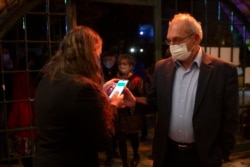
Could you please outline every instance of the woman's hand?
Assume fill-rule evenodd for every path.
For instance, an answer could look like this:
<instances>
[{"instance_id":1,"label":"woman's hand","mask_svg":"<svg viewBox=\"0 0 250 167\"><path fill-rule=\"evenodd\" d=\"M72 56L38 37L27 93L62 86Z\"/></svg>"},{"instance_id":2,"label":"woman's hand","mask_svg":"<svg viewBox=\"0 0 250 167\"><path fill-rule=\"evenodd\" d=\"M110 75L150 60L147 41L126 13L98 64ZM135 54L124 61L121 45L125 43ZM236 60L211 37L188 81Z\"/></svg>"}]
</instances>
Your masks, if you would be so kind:
<instances>
[{"instance_id":1,"label":"woman's hand","mask_svg":"<svg viewBox=\"0 0 250 167\"><path fill-rule=\"evenodd\" d=\"M108 81L103 84L103 89L105 90L108 86L116 84L119 80L120 79L115 78L113 79L112 79Z\"/></svg>"},{"instance_id":2,"label":"woman's hand","mask_svg":"<svg viewBox=\"0 0 250 167\"><path fill-rule=\"evenodd\" d=\"M110 104L118 108L123 108L125 106L124 101L124 96L122 93L120 96L118 92L115 92L113 96L108 100L110 100Z\"/></svg>"},{"instance_id":3,"label":"woman's hand","mask_svg":"<svg viewBox=\"0 0 250 167\"><path fill-rule=\"evenodd\" d=\"M121 95L117 95L120 93L116 92L110 99L110 103L118 108L129 107L134 107L136 103L136 99L130 90L126 87L125 87L122 94ZM115 84L120 80L116 78L110 80L105 83L104 83L103 87L105 91L107 94L108 96L111 93L115 86Z\"/></svg>"},{"instance_id":4,"label":"woman's hand","mask_svg":"<svg viewBox=\"0 0 250 167\"><path fill-rule=\"evenodd\" d=\"M130 107L134 107L136 103L136 99L129 89L126 87L125 87L122 94L121 95L117 95L120 93L116 92L114 94L110 100L111 105L113 105L117 107L118 108Z\"/></svg>"},{"instance_id":5,"label":"woman's hand","mask_svg":"<svg viewBox=\"0 0 250 167\"><path fill-rule=\"evenodd\" d=\"M123 95L124 95L123 99L124 101L124 105L127 107L135 107L136 102L136 98L135 97L130 90L126 87L125 88L123 91Z\"/></svg>"},{"instance_id":6,"label":"woman's hand","mask_svg":"<svg viewBox=\"0 0 250 167\"><path fill-rule=\"evenodd\" d=\"M109 96L115 87L115 86L119 79L112 79L108 81L103 84L103 89L106 93L108 96Z\"/></svg>"}]
</instances>

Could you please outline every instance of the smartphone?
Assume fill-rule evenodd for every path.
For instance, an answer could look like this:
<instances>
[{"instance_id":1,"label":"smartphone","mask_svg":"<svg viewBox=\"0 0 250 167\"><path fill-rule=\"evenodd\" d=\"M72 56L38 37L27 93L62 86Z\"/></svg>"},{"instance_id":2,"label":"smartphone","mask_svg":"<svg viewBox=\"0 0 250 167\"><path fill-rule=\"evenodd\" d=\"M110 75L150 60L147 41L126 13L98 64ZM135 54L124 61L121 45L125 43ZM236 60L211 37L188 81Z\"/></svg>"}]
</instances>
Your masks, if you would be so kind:
<instances>
[{"instance_id":1,"label":"smartphone","mask_svg":"<svg viewBox=\"0 0 250 167\"><path fill-rule=\"evenodd\" d=\"M110 99L112 97L114 93L118 91L120 93L117 95L120 95L126 86L128 82L128 80L119 80L116 84L115 88L114 88L109 96Z\"/></svg>"}]
</instances>

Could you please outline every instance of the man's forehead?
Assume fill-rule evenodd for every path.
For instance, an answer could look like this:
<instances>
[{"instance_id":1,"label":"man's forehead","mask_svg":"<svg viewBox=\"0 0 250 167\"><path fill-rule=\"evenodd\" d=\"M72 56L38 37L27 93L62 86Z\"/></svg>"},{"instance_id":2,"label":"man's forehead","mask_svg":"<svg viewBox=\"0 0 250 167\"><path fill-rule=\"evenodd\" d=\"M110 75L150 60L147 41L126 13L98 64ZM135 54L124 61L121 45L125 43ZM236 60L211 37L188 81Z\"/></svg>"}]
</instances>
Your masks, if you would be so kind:
<instances>
[{"instance_id":1,"label":"man's forehead","mask_svg":"<svg viewBox=\"0 0 250 167\"><path fill-rule=\"evenodd\" d=\"M181 36L186 35L185 26L181 24L175 24L171 25L168 29L168 31L166 35L168 38L168 36L173 37L183 37Z\"/></svg>"}]
</instances>

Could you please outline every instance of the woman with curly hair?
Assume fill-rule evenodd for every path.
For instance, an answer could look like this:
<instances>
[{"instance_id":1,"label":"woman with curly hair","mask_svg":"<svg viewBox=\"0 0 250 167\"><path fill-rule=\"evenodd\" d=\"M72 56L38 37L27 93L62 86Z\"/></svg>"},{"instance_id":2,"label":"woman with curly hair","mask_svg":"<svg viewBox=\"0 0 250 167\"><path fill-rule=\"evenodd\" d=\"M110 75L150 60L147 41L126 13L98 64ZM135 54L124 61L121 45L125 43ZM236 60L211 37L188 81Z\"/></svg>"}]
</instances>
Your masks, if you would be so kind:
<instances>
[{"instance_id":1,"label":"woman with curly hair","mask_svg":"<svg viewBox=\"0 0 250 167\"><path fill-rule=\"evenodd\" d=\"M103 148L114 132L113 127L112 120L116 112L117 108L126 106L134 105L135 99L129 90L125 89L124 94L118 96L118 94L109 99L103 88L108 85L113 84L116 80L109 81L103 85L103 76L101 70L100 59L100 55L102 51L102 40L98 33L86 26L77 26L65 35L55 56L43 67L43 77L38 86L35 97L35 118L37 129L37 134L38 140L35 161L35 167L75 167L80 166L99 167L98 152Z\"/></svg>"}]
</instances>

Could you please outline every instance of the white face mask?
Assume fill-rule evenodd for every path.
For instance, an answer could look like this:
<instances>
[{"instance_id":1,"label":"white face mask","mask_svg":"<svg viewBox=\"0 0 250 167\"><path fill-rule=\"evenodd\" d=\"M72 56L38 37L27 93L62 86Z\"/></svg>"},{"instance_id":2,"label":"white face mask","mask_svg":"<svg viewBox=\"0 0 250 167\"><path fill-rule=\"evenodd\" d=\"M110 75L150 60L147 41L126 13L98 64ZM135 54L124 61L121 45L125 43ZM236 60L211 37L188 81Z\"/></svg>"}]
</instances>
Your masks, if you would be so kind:
<instances>
[{"instance_id":1,"label":"white face mask","mask_svg":"<svg viewBox=\"0 0 250 167\"><path fill-rule=\"evenodd\" d=\"M183 61L187 59L190 55L191 53L192 52L187 50L187 46L186 43L181 43L183 44L174 45L170 45L170 52L173 58L177 60Z\"/></svg>"},{"instance_id":2,"label":"white face mask","mask_svg":"<svg viewBox=\"0 0 250 167\"><path fill-rule=\"evenodd\" d=\"M114 62L112 61L107 60L104 62L104 66L108 69L110 69L114 64Z\"/></svg>"},{"instance_id":3,"label":"white face mask","mask_svg":"<svg viewBox=\"0 0 250 167\"><path fill-rule=\"evenodd\" d=\"M131 70L129 65L119 65L119 68L118 66L120 73L124 74L128 74Z\"/></svg>"}]
</instances>

